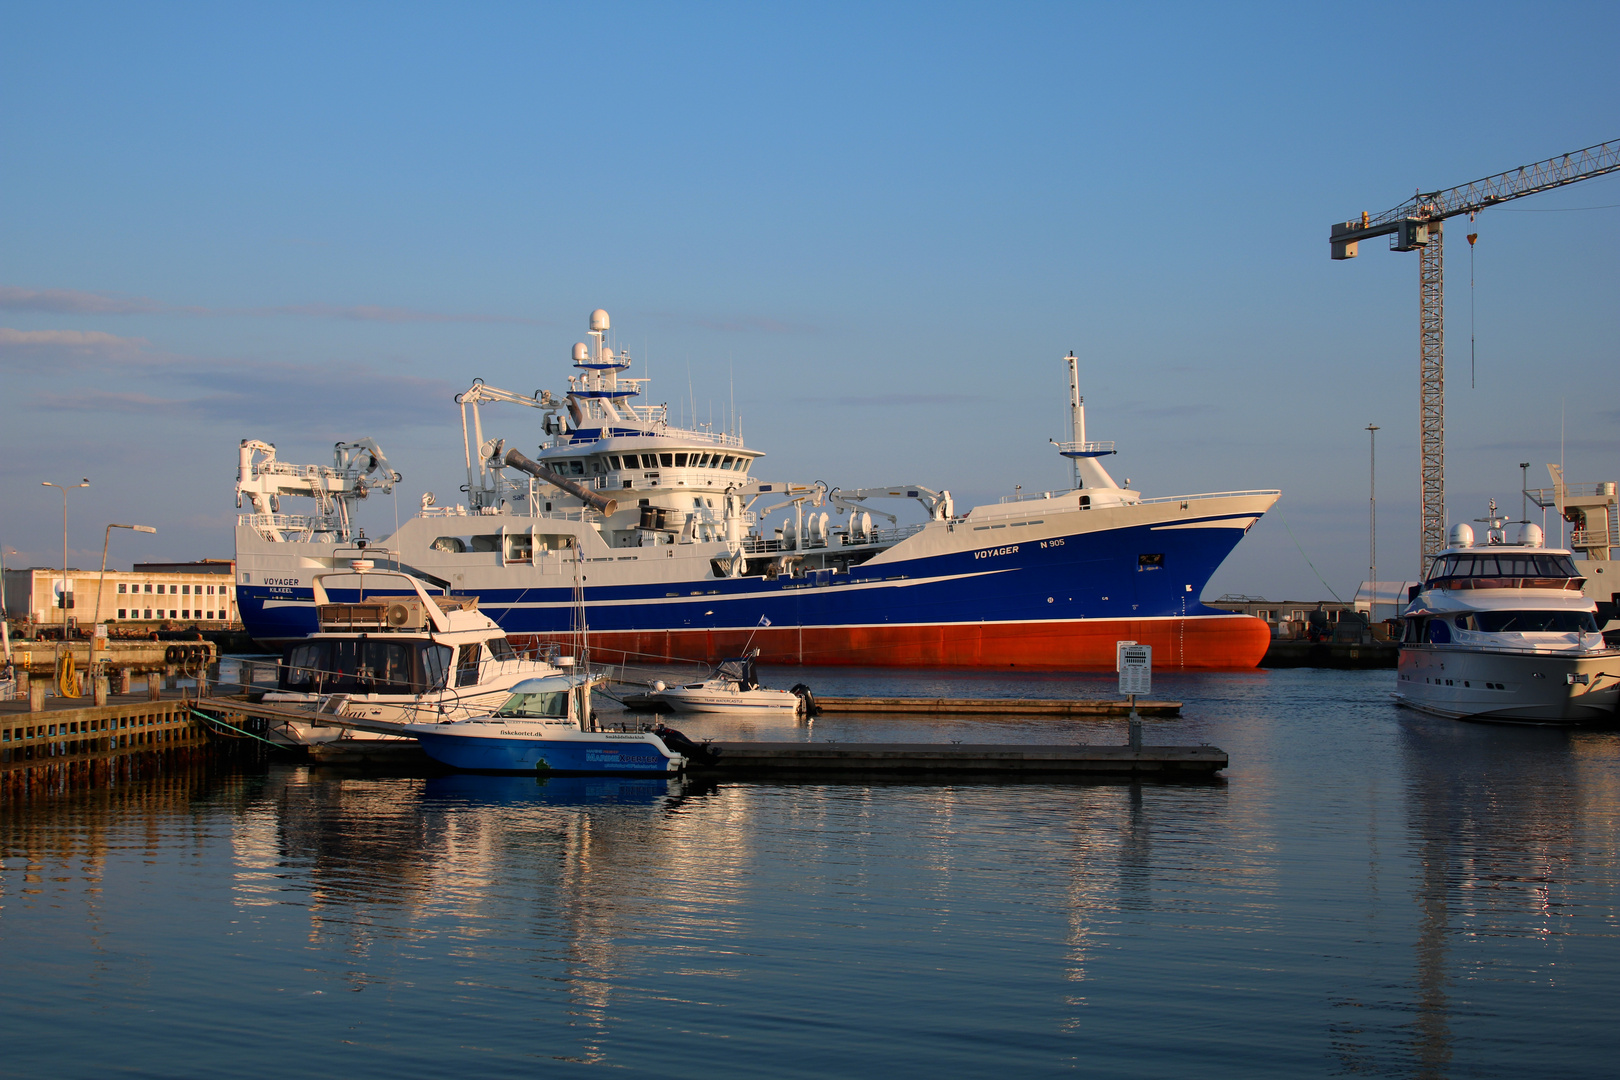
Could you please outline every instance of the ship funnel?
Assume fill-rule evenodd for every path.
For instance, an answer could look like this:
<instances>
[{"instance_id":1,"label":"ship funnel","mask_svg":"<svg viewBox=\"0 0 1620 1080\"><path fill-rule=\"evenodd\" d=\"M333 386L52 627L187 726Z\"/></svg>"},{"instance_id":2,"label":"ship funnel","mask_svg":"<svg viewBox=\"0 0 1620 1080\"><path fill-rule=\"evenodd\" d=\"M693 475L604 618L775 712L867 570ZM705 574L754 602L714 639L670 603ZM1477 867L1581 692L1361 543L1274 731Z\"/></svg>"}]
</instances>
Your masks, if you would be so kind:
<instances>
[{"instance_id":1,"label":"ship funnel","mask_svg":"<svg viewBox=\"0 0 1620 1080\"><path fill-rule=\"evenodd\" d=\"M518 469L546 482L580 499L606 516L611 516L616 512L617 504L615 500L602 496L534 461L514 449L507 451L503 459L505 465Z\"/></svg>"}]
</instances>

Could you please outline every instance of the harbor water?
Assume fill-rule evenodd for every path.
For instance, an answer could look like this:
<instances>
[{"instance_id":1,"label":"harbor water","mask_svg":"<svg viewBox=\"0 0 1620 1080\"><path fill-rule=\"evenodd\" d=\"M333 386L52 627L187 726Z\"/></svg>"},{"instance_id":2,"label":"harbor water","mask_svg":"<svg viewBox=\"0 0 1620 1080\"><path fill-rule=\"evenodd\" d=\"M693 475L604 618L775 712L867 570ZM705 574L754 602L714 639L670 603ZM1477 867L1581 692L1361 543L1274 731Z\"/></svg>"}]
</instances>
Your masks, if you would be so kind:
<instances>
[{"instance_id":1,"label":"harbor water","mask_svg":"<svg viewBox=\"0 0 1620 1080\"><path fill-rule=\"evenodd\" d=\"M793 784L514 777L347 770L280 762L184 765L103 788L32 790L0 806L0 1072L16 1077L282 1075L381 1078L558 1074L831 1076L1609 1076L1620 1053L1620 857L1620 735L1432 720L1393 707L1389 671L1284 670L1154 677L1154 696L1185 701L1181 717L1145 721L1147 743L1214 743L1232 757L1223 781L1195 784ZM690 736L858 741L1123 742L1124 723L1106 718L839 716L800 721L678 718ZM1112 697L1104 677L766 670L768 685L807 681L821 694Z\"/></svg>"}]
</instances>

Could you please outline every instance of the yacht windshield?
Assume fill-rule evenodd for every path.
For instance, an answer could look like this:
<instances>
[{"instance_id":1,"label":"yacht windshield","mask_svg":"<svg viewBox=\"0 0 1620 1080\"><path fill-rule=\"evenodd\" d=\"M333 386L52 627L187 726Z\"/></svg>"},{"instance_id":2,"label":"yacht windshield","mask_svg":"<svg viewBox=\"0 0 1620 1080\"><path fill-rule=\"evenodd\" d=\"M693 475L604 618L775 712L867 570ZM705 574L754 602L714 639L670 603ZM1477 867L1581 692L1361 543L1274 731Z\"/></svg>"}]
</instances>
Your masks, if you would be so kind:
<instances>
[{"instance_id":1,"label":"yacht windshield","mask_svg":"<svg viewBox=\"0 0 1620 1080\"><path fill-rule=\"evenodd\" d=\"M514 694L494 714L500 717L549 718L566 718L568 714L568 694L566 690Z\"/></svg>"},{"instance_id":2,"label":"yacht windshield","mask_svg":"<svg viewBox=\"0 0 1620 1080\"><path fill-rule=\"evenodd\" d=\"M1553 554L1497 551L1485 553L1471 553L1450 555L1437 560L1431 574L1431 578L1468 577L1516 577L1571 578L1580 576L1570 556Z\"/></svg>"},{"instance_id":3,"label":"yacht windshield","mask_svg":"<svg viewBox=\"0 0 1620 1080\"><path fill-rule=\"evenodd\" d=\"M1499 611L1480 611L1469 617L1470 628L1493 633L1596 633L1598 629L1593 613L1577 611Z\"/></svg>"}]
</instances>

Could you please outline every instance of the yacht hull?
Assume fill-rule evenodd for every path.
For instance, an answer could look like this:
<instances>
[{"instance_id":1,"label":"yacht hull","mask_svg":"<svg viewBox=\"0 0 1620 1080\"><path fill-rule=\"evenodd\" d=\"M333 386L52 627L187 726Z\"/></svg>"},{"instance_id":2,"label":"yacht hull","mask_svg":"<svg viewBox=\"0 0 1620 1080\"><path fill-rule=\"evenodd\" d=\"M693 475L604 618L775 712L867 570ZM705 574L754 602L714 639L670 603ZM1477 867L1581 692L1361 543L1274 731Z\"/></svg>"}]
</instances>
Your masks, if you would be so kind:
<instances>
[{"instance_id":1,"label":"yacht hull","mask_svg":"<svg viewBox=\"0 0 1620 1080\"><path fill-rule=\"evenodd\" d=\"M1493 650L1430 644L1405 644L1400 652L1396 697L1401 704L1431 714L1447 717L1522 723L1591 726L1615 726L1620 699L1620 652L1610 651L1572 655L1544 652Z\"/></svg>"}]
</instances>

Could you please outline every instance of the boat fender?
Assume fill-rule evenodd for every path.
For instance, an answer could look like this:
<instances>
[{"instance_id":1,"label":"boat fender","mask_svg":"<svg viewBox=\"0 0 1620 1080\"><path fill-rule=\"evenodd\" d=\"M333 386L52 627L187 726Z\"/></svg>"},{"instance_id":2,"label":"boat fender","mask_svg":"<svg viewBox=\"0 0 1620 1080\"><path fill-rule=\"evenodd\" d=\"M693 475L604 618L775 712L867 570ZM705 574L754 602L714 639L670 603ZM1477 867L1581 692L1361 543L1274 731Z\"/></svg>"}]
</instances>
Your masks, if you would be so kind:
<instances>
[{"instance_id":1,"label":"boat fender","mask_svg":"<svg viewBox=\"0 0 1620 1080\"><path fill-rule=\"evenodd\" d=\"M800 683L790 688L790 692L799 698L799 705L798 712L807 718L817 716L820 711L815 701L813 693L806 684Z\"/></svg>"},{"instance_id":2,"label":"boat fender","mask_svg":"<svg viewBox=\"0 0 1620 1080\"><path fill-rule=\"evenodd\" d=\"M166 647L164 658L166 663L175 663L179 661L179 654L180 650L179 646L171 645Z\"/></svg>"},{"instance_id":3,"label":"boat fender","mask_svg":"<svg viewBox=\"0 0 1620 1080\"><path fill-rule=\"evenodd\" d=\"M679 731L660 722L652 730L664 743L670 749L698 763L711 765L716 763L722 752L711 745L696 743Z\"/></svg>"},{"instance_id":4,"label":"boat fender","mask_svg":"<svg viewBox=\"0 0 1620 1080\"><path fill-rule=\"evenodd\" d=\"M655 692L662 693L666 688L666 684L661 680L657 680L653 683L652 687Z\"/></svg>"}]
</instances>

